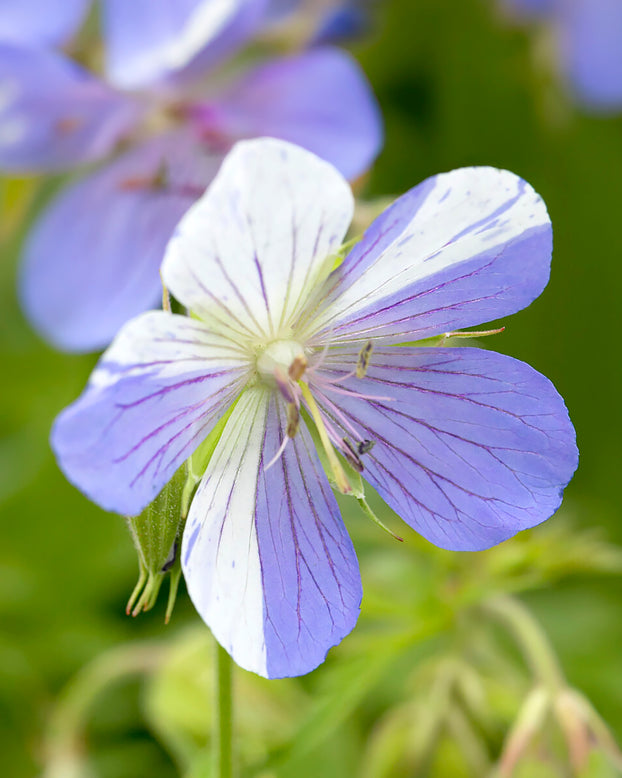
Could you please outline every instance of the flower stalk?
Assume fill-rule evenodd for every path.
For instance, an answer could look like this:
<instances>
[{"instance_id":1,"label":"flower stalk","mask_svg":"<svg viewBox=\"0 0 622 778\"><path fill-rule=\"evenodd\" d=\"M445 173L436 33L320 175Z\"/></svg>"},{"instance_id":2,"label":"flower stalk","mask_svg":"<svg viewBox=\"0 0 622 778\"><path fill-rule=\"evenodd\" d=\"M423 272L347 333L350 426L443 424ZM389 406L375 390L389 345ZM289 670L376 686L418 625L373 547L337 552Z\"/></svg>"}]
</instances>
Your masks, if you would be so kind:
<instances>
[{"instance_id":1,"label":"flower stalk","mask_svg":"<svg viewBox=\"0 0 622 778\"><path fill-rule=\"evenodd\" d=\"M232 660L226 650L215 640L215 666L216 678L214 702L215 715L214 720L213 763L213 778L232 778L233 774L233 707Z\"/></svg>"}]
</instances>

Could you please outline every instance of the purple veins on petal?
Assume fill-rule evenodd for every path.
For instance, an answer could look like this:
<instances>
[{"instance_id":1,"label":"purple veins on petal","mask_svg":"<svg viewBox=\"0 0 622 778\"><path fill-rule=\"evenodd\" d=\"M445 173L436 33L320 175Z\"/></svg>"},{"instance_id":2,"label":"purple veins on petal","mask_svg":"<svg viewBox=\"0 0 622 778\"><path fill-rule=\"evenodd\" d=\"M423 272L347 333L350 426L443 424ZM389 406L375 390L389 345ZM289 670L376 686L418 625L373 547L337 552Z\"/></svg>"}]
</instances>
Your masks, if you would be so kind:
<instances>
[{"instance_id":1,"label":"purple veins on petal","mask_svg":"<svg viewBox=\"0 0 622 778\"><path fill-rule=\"evenodd\" d=\"M323 47L305 53L273 61L254 69L203 110L203 131L227 136L233 139L268 136L296 143L330 162L348 179L356 178L370 166L381 149L383 136L381 113L368 83L357 62L346 53L335 48ZM201 123L201 111L197 115Z\"/></svg>"},{"instance_id":2,"label":"purple veins on petal","mask_svg":"<svg viewBox=\"0 0 622 778\"><path fill-rule=\"evenodd\" d=\"M179 467L205 438L213 425L239 393L247 369L244 357L229 341L211 333L200 323L185 317L154 311L135 318L124 327L99 362L84 393L56 419L51 440L59 464L69 480L105 509L128 515L136 515L153 500Z\"/></svg>"},{"instance_id":3,"label":"purple veins on petal","mask_svg":"<svg viewBox=\"0 0 622 778\"><path fill-rule=\"evenodd\" d=\"M351 378L338 385L344 390L391 397L389 402L333 393L324 381L321 385L326 411L343 430L343 423L331 410L331 399L350 426L358 430L361 437L375 440L376 446L365 456L365 478L408 524L436 545L453 550L475 550L487 548L549 518L560 505L563 490L576 470L578 456L574 432L563 401L549 381L526 364L505 356L474 348L397 348L376 350L365 380ZM356 363L357 353L346 349L329 354L322 371L330 377L351 372Z\"/></svg>"},{"instance_id":4,"label":"purple veins on petal","mask_svg":"<svg viewBox=\"0 0 622 778\"><path fill-rule=\"evenodd\" d=\"M111 151L122 137L130 131L140 116L142 109L132 100L115 92L74 63L55 52L32 46L0 42L0 165L6 170L21 172L35 170L58 170L99 159Z\"/></svg>"},{"instance_id":5,"label":"purple veins on petal","mask_svg":"<svg viewBox=\"0 0 622 778\"><path fill-rule=\"evenodd\" d=\"M552 244L551 224L543 201L525 181L507 171L484 167L460 169L428 179L400 198L377 219L326 283L326 300L322 309L303 324L319 339L329 337L340 342L376 336L396 342L419 339L489 321L518 311L538 296L548 281Z\"/></svg>"},{"instance_id":6,"label":"purple veins on petal","mask_svg":"<svg viewBox=\"0 0 622 778\"><path fill-rule=\"evenodd\" d=\"M133 150L103 169L68 187L48 206L32 230L26 243L20 281L20 295L23 308L34 327L48 340L61 349L72 351L91 351L107 345L123 323L139 313L156 306L161 298L160 266L166 245L178 220L201 193L218 168L222 157L205 157L191 137L180 133L162 137Z\"/></svg>"},{"instance_id":7,"label":"purple veins on petal","mask_svg":"<svg viewBox=\"0 0 622 778\"><path fill-rule=\"evenodd\" d=\"M272 340L294 320L315 290L319 279L327 275L327 259L338 250L352 217L353 199L349 185L331 165L300 148L270 138L238 143L227 157L212 185L181 221L168 247L162 267L164 281L175 297L194 312L247 338Z\"/></svg>"},{"instance_id":8,"label":"purple veins on petal","mask_svg":"<svg viewBox=\"0 0 622 778\"><path fill-rule=\"evenodd\" d=\"M299 675L310 671L323 661L328 650L350 632L359 616L361 585L355 553L309 435L303 424L278 461L266 471L265 464L279 447L286 430L285 404L276 395L254 388L242 396L217 447L193 504L184 536L182 562L189 592L194 604L219 641L242 667L271 678Z\"/></svg>"}]
</instances>

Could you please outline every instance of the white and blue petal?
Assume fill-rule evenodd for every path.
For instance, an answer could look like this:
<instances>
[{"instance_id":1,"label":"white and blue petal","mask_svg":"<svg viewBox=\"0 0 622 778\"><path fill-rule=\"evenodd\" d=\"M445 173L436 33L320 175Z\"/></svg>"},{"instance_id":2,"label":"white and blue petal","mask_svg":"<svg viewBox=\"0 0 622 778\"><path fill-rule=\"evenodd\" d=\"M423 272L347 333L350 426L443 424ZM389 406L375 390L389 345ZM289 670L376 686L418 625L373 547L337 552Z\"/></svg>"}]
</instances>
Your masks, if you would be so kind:
<instances>
[{"instance_id":1,"label":"white and blue petal","mask_svg":"<svg viewBox=\"0 0 622 778\"><path fill-rule=\"evenodd\" d=\"M351 378L331 388L319 383L316 398L348 436L354 428L362 438L376 441L372 450L363 456L363 476L403 520L435 545L454 550L485 549L549 518L561 504L562 492L576 469L578 456L574 431L562 399L548 379L517 359L475 348L395 348L374 350L365 379ZM322 369L329 378L351 372L359 354L338 351L327 356ZM368 399L344 393L343 389L380 399Z\"/></svg>"},{"instance_id":2,"label":"white and blue petal","mask_svg":"<svg viewBox=\"0 0 622 778\"><path fill-rule=\"evenodd\" d=\"M0 6L0 40L21 43L49 46L62 44L69 40L82 21L92 0L3 0Z\"/></svg>"},{"instance_id":3,"label":"white and blue petal","mask_svg":"<svg viewBox=\"0 0 622 778\"><path fill-rule=\"evenodd\" d=\"M70 481L102 508L126 515L136 515L153 500L181 465L205 438L215 422L235 399L245 379L248 368L245 356L229 341L208 331L201 323L185 317L154 311L136 318L126 325L100 360L82 396L60 414L53 427L51 442L60 466Z\"/></svg>"},{"instance_id":4,"label":"white and blue petal","mask_svg":"<svg viewBox=\"0 0 622 778\"><path fill-rule=\"evenodd\" d=\"M353 213L352 193L345 179L329 164L299 147L272 138L238 143L226 158L217 176L205 194L184 216L168 246L162 269L164 281L178 300L214 326L237 332L240 337L264 343L279 337L291 337L291 326L334 264L334 254L342 243Z\"/></svg>"},{"instance_id":5,"label":"white and blue petal","mask_svg":"<svg viewBox=\"0 0 622 778\"><path fill-rule=\"evenodd\" d=\"M258 387L245 392L233 411L192 504L182 543L182 565L188 590L193 603L218 640L241 667L271 678L299 675L309 672L323 661L328 650L352 630L358 617L362 592L358 566L353 546L341 519L337 505L307 431L302 427L295 439L289 442L281 458L267 470L266 465L279 448L286 429L284 414L277 409L278 398L273 393Z\"/></svg>"},{"instance_id":6,"label":"white and blue petal","mask_svg":"<svg viewBox=\"0 0 622 778\"><path fill-rule=\"evenodd\" d=\"M133 89L160 82L192 66L202 70L235 51L251 33L261 18L266 0L157 0L105 0L103 9L105 38L107 46L107 72L111 81L121 88Z\"/></svg>"},{"instance_id":7,"label":"white and blue petal","mask_svg":"<svg viewBox=\"0 0 622 778\"><path fill-rule=\"evenodd\" d=\"M161 137L134 149L104 168L62 191L36 222L27 240L19 283L22 307L33 326L56 347L68 351L91 351L106 347L121 326L132 317L157 305L161 297L159 270L166 244L179 220L215 174L222 158L205 156L191 137L179 133Z\"/></svg>"},{"instance_id":8,"label":"white and blue petal","mask_svg":"<svg viewBox=\"0 0 622 778\"><path fill-rule=\"evenodd\" d=\"M13 171L59 170L98 159L109 153L132 128L142 113L142 108L134 101L114 91L71 61L52 51L36 47L0 41L0 168Z\"/></svg>"},{"instance_id":9,"label":"white and blue petal","mask_svg":"<svg viewBox=\"0 0 622 778\"><path fill-rule=\"evenodd\" d=\"M283 139L301 146L330 162L348 179L356 178L369 167L380 150L383 136L381 114L368 82L356 61L345 52L333 48L325 47L267 63L252 70L207 107L202 121L207 131L235 140L264 136Z\"/></svg>"},{"instance_id":10,"label":"white and blue petal","mask_svg":"<svg viewBox=\"0 0 622 778\"><path fill-rule=\"evenodd\" d=\"M321 341L327 337L337 341L357 340L374 336L395 342L418 340L447 331L480 324L515 312L525 307L539 295L548 281L552 246L552 231L546 208L541 198L526 182L510 172L487 167L460 169L428 179L401 197L377 219L327 282L324 306L301 323L301 327Z\"/></svg>"}]
</instances>

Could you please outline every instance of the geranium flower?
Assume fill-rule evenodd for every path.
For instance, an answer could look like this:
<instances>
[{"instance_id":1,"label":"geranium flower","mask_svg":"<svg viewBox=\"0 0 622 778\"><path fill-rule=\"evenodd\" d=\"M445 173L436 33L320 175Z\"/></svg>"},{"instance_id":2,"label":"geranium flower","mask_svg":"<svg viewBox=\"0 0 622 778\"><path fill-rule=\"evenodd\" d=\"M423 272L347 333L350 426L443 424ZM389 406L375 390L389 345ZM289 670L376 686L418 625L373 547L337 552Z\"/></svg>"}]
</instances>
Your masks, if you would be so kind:
<instances>
[{"instance_id":1,"label":"geranium flower","mask_svg":"<svg viewBox=\"0 0 622 778\"><path fill-rule=\"evenodd\" d=\"M135 515L150 502L228 410L229 417L192 502L182 544L181 561L190 596L217 639L241 666L270 678L307 673L353 628L359 613L361 586L357 560L329 482L344 494L357 493L352 474L360 473L410 526L436 545L455 550L484 549L544 520L554 512L578 461L574 432L562 399L547 379L519 360L481 349L399 345L508 315L531 303L548 281L552 231L544 204L530 186L512 173L490 168L467 168L430 178L400 198L378 218L340 264L338 257L354 208L349 185L332 166L298 147L272 139L238 143L203 197L186 213L169 245L162 270L164 283L193 316L150 311L127 324L101 359L82 397L60 415L52 434L53 448L68 478L104 509Z\"/></svg>"},{"instance_id":2,"label":"geranium flower","mask_svg":"<svg viewBox=\"0 0 622 778\"><path fill-rule=\"evenodd\" d=\"M166 243L179 219L211 181L228 149L240 138L269 135L293 141L330 160L349 179L365 172L381 147L382 133L379 109L359 67L347 53L327 46L286 56L204 81L206 71L234 55L263 22L266 0L102 0L101 7L105 47L104 81L51 47L70 38L90 3L60 0L27 0L0 9L0 167L7 171L60 171L106 160L103 167L68 185L42 214L26 241L20 284L21 304L34 327L56 347L71 351L90 351L107 345L122 324L135 315L156 305L161 288L158 272Z\"/></svg>"},{"instance_id":3,"label":"geranium flower","mask_svg":"<svg viewBox=\"0 0 622 778\"><path fill-rule=\"evenodd\" d=\"M512 11L527 18L542 19L550 25L561 71L573 94L584 107L595 111L614 112L622 109L622 3L618 0L503 0L504 4Z\"/></svg>"}]
</instances>

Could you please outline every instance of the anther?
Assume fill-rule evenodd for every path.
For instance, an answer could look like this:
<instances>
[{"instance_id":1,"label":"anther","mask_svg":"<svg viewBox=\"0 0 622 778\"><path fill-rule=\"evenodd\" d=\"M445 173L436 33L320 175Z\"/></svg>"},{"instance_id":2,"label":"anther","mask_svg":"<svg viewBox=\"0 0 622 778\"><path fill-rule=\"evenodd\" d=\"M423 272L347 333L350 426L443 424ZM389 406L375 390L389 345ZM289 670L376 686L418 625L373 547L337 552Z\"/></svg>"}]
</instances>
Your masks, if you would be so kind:
<instances>
[{"instance_id":1,"label":"anther","mask_svg":"<svg viewBox=\"0 0 622 778\"><path fill-rule=\"evenodd\" d=\"M288 373L290 379L296 382L302 378L307 367L307 360L304 354L298 354L289 366Z\"/></svg>"},{"instance_id":2,"label":"anther","mask_svg":"<svg viewBox=\"0 0 622 778\"><path fill-rule=\"evenodd\" d=\"M346 460L360 473L364 471L364 466L360 459L356 449L352 443L345 436L342 440L345 447L342 452Z\"/></svg>"},{"instance_id":3,"label":"anther","mask_svg":"<svg viewBox=\"0 0 622 778\"><path fill-rule=\"evenodd\" d=\"M356 373L357 378L363 378L366 374L373 349L372 341L370 339L361 349L357 360Z\"/></svg>"},{"instance_id":4,"label":"anther","mask_svg":"<svg viewBox=\"0 0 622 778\"><path fill-rule=\"evenodd\" d=\"M366 439L362 441L357 444L357 451L358 455L363 455L368 453L372 450L376 443L376 441Z\"/></svg>"},{"instance_id":5,"label":"anther","mask_svg":"<svg viewBox=\"0 0 622 778\"><path fill-rule=\"evenodd\" d=\"M294 438L298 430L300 416L298 408L294 403L289 403L287 406L287 426L286 433L289 438Z\"/></svg>"}]
</instances>

